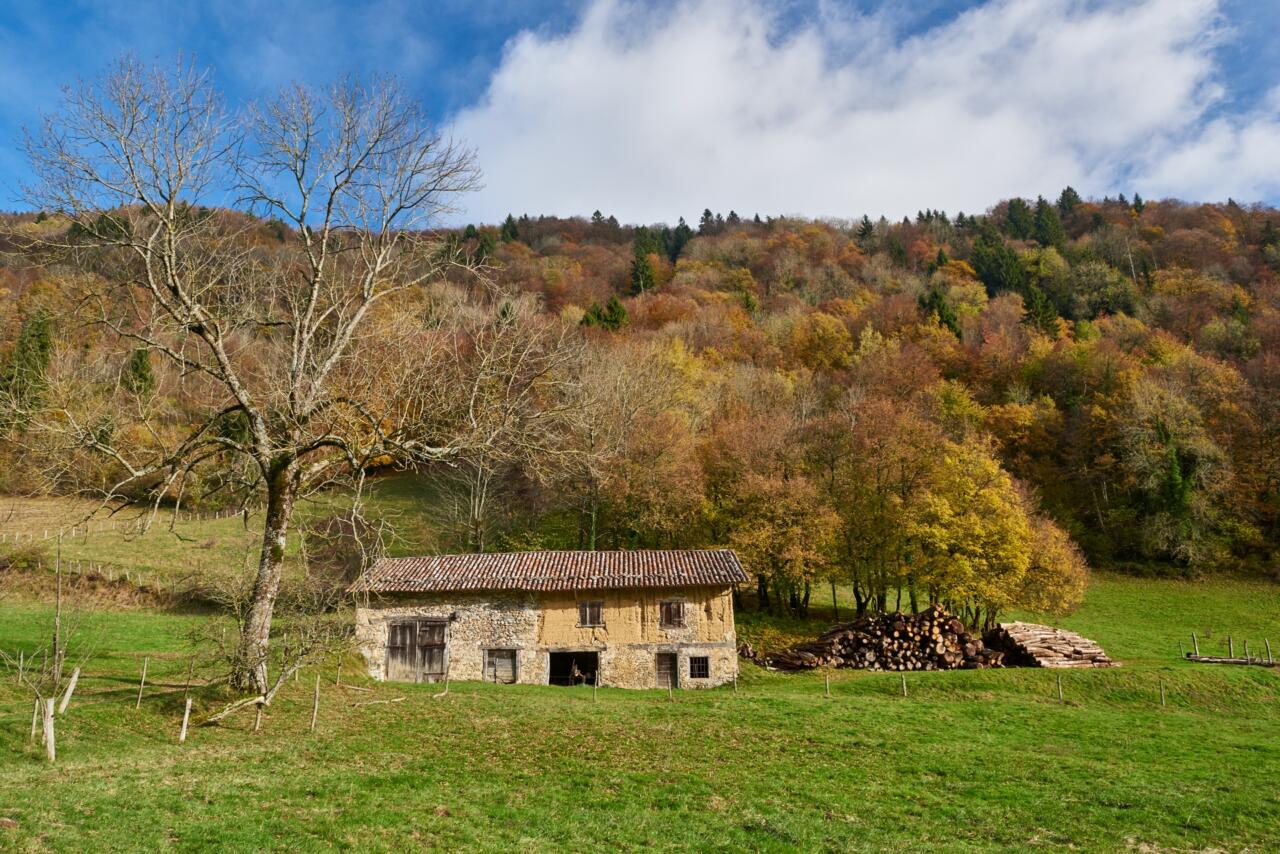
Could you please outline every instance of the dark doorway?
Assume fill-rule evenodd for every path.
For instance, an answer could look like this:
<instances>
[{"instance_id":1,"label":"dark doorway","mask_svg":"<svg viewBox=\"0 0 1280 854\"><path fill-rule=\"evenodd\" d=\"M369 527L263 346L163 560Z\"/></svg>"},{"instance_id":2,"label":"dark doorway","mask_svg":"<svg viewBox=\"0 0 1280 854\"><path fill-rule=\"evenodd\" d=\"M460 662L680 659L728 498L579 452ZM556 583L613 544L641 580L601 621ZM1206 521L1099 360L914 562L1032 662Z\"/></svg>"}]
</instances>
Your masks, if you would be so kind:
<instances>
[{"instance_id":1,"label":"dark doorway","mask_svg":"<svg viewBox=\"0 0 1280 854\"><path fill-rule=\"evenodd\" d=\"M563 685L567 686L579 684L595 685L598 672L598 653L593 651L574 651L570 652L549 652L549 683L553 685Z\"/></svg>"},{"instance_id":2,"label":"dark doorway","mask_svg":"<svg viewBox=\"0 0 1280 854\"><path fill-rule=\"evenodd\" d=\"M671 688L678 687L677 655L673 653L656 653L656 684L658 688Z\"/></svg>"},{"instance_id":3,"label":"dark doorway","mask_svg":"<svg viewBox=\"0 0 1280 854\"><path fill-rule=\"evenodd\" d=\"M446 624L443 620L397 622L390 625L387 650L387 678L394 681L435 682L443 679L445 667L446 639Z\"/></svg>"}]
</instances>

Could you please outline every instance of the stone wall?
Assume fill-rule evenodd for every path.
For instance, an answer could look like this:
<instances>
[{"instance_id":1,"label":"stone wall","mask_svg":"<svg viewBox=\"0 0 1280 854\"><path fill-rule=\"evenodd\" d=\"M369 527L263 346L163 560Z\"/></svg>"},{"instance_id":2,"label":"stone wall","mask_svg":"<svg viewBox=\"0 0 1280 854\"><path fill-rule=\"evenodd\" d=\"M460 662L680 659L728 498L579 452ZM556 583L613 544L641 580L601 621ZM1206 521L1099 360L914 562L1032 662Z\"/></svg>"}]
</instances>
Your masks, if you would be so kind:
<instances>
[{"instance_id":1,"label":"stone wall","mask_svg":"<svg viewBox=\"0 0 1280 854\"><path fill-rule=\"evenodd\" d=\"M388 624L401 619L432 618L448 620L446 663L451 680L482 680L485 649L517 649L517 682L528 684L547 684L550 651L598 650L602 685L632 688L657 688L656 654L675 653L678 658L678 688L710 687L731 681L738 671L731 591L722 589L636 590L541 594L460 593L388 596L356 610L356 640L373 679L385 679ZM578 627L578 599L604 601L604 627ZM659 603L671 598L685 601L685 625L678 627L660 626ZM709 657L710 675L705 679L690 678L689 657L701 655Z\"/></svg>"},{"instance_id":2,"label":"stone wall","mask_svg":"<svg viewBox=\"0 0 1280 854\"><path fill-rule=\"evenodd\" d=\"M520 682L535 684L546 683L545 656L538 655L537 642L540 611L534 595L469 594L430 595L389 597L356 609L356 640L372 678L385 679L386 651L389 624L397 620L416 618L448 619L446 661L450 679L480 681L483 677L484 650L494 648L517 649L517 677Z\"/></svg>"}]
</instances>

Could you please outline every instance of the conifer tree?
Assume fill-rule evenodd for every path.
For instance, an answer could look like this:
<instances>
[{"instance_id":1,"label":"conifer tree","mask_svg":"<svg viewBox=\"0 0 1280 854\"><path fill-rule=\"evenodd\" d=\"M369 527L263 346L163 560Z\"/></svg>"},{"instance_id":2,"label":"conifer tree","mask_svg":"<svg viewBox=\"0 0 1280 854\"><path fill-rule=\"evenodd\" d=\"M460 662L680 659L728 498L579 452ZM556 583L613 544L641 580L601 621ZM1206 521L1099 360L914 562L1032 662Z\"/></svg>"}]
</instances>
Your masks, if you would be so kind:
<instances>
[{"instance_id":1,"label":"conifer tree","mask_svg":"<svg viewBox=\"0 0 1280 854\"><path fill-rule=\"evenodd\" d=\"M131 352L121 377L122 385L131 392L141 397L148 396L155 388L155 377L150 358L150 351L145 348L137 348Z\"/></svg>"},{"instance_id":2,"label":"conifer tree","mask_svg":"<svg viewBox=\"0 0 1280 854\"><path fill-rule=\"evenodd\" d=\"M1035 238L1041 246L1050 247L1061 247L1065 242L1066 236L1058 211L1042 197L1038 197L1036 205L1034 219Z\"/></svg>"},{"instance_id":3,"label":"conifer tree","mask_svg":"<svg viewBox=\"0 0 1280 854\"><path fill-rule=\"evenodd\" d=\"M1140 194L1136 193L1135 192L1133 202L1133 210L1140 215L1142 214L1146 206L1145 202L1142 198Z\"/></svg>"},{"instance_id":4,"label":"conifer tree","mask_svg":"<svg viewBox=\"0 0 1280 854\"><path fill-rule=\"evenodd\" d=\"M633 295L638 295L653 288L656 282L654 273L649 255L658 249L650 231L645 227L641 227L636 230L634 242L634 254L630 274L631 291Z\"/></svg>"},{"instance_id":5,"label":"conifer tree","mask_svg":"<svg viewBox=\"0 0 1280 854\"><path fill-rule=\"evenodd\" d=\"M681 216L675 229L664 233L664 245L668 259L674 264L684 247L692 239L694 232Z\"/></svg>"},{"instance_id":6,"label":"conifer tree","mask_svg":"<svg viewBox=\"0 0 1280 854\"><path fill-rule=\"evenodd\" d=\"M626 325L628 321L628 312L616 295L612 295L600 315L602 326L610 330L616 330Z\"/></svg>"},{"instance_id":7,"label":"conifer tree","mask_svg":"<svg viewBox=\"0 0 1280 854\"><path fill-rule=\"evenodd\" d=\"M1024 309L1023 322L1038 329L1052 338L1056 338L1060 330L1060 321L1057 313L1051 301L1040 288L1033 285L1027 288L1024 300Z\"/></svg>"},{"instance_id":8,"label":"conifer tree","mask_svg":"<svg viewBox=\"0 0 1280 854\"><path fill-rule=\"evenodd\" d=\"M715 218L710 209L706 208L702 214L699 225L698 233L702 235L712 234L715 229Z\"/></svg>"},{"instance_id":9,"label":"conifer tree","mask_svg":"<svg viewBox=\"0 0 1280 854\"><path fill-rule=\"evenodd\" d=\"M935 285L927 290L918 300L921 309L927 314L934 315L942 326L948 329L959 339L961 332L961 328L956 313L952 307L946 300L939 287Z\"/></svg>"},{"instance_id":10,"label":"conifer tree","mask_svg":"<svg viewBox=\"0 0 1280 854\"><path fill-rule=\"evenodd\" d=\"M1082 203L1082 199L1074 188L1067 186L1061 193L1056 205L1060 216L1068 216L1078 205Z\"/></svg>"},{"instance_id":11,"label":"conifer tree","mask_svg":"<svg viewBox=\"0 0 1280 854\"><path fill-rule=\"evenodd\" d=\"M497 242L491 230L486 230L482 232L478 232L477 241L476 260L482 262L492 257L497 247Z\"/></svg>"},{"instance_id":12,"label":"conifer tree","mask_svg":"<svg viewBox=\"0 0 1280 854\"><path fill-rule=\"evenodd\" d=\"M1022 198L1014 198L1009 201L1005 219L1005 233L1015 239L1024 240L1034 237L1034 219L1029 205Z\"/></svg>"},{"instance_id":13,"label":"conifer tree","mask_svg":"<svg viewBox=\"0 0 1280 854\"><path fill-rule=\"evenodd\" d=\"M985 285L989 295L993 296L1001 292L1012 291L1022 293L1027 283L1027 273L1017 253L1006 245L997 232L989 225L983 225L983 232L974 243L971 262L980 281Z\"/></svg>"},{"instance_id":14,"label":"conifer tree","mask_svg":"<svg viewBox=\"0 0 1280 854\"><path fill-rule=\"evenodd\" d=\"M37 310L23 322L8 363L0 374L0 406L15 409L12 421L9 413L0 412L0 426L6 426L22 418L22 413L40 406L47 385L46 374L51 360L53 345L53 327L51 315L42 308Z\"/></svg>"},{"instance_id":15,"label":"conifer tree","mask_svg":"<svg viewBox=\"0 0 1280 854\"><path fill-rule=\"evenodd\" d=\"M508 214L502 225L500 237L503 242L512 242L518 240L519 236L519 230L516 221L512 215Z\"/></svg>"},{"instance_id":16,"label":"conifer tree","mask_svg":"<svg viewBox=\"0 0 1280 854\"><path fill-rule=\"evenodd\" d=\"M867 215L864 214L856 233L856 235L859 241L868 241L874 234L875 229L874 225Z\"/></svg>"}]
</instances>

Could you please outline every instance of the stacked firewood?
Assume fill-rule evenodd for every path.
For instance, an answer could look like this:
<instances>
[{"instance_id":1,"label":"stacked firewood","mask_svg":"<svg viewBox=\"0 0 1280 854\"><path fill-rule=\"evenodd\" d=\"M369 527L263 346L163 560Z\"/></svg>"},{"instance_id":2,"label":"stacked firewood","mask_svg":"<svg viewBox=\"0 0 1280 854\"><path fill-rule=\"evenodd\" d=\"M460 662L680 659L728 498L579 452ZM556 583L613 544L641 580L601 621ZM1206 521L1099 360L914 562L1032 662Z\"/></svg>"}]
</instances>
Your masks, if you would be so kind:
<instances>
[{"instance_id":1,"label":"stacked firewood","mask_svg":"<svg viewBox=\"0 0 1280 854\"><path fill-rule=\"evenodd\" d=\"M1014 666L1058 668L1081 667L1105 667L1113 664L1103 649L1095 642L1073 632L1048 626L1021 622L999 624L983 637L989 647L1005 652L1007 664Z\"/></svg>"},{"instance_id":2,"label":"stacked firewood","mask_svg":"<svg viewBox=\"0 0 1280 854\"><path fill-rule=\"evenodd\" d=\"M967 632L961 621L936 605L914 615L900 613L868 615L853 622L836 625L815 640L761 656L760 661L767 667L784 670L795 670L829 667L897 671L914 671L962 668L971 669L1002 666L1003 653L986 648L981 638Z\"/></svg>"}]
</instances>

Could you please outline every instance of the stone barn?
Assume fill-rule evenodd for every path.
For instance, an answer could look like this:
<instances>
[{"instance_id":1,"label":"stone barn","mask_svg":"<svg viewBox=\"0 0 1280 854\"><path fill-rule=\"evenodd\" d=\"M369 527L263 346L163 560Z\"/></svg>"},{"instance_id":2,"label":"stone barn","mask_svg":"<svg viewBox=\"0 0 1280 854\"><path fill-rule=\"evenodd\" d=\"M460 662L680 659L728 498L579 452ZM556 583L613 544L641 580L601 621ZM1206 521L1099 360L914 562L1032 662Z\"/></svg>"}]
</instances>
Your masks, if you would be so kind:
<instances>
[{"instance_id":1,"label":"stone barn","mask_svg":"<svg viewBox=\"0 0 1280 854\"><path fill-rule=\"evenodd\" d=\"M748 580L734 552L727 550L638 550L585 552L551 551L380 559L350 590L357 596L356 638L371 675L378 679L411 681L472 680L530 684L595 684L628 688L711 687L732 680L738 670L732 587Z\"/></svg>"}]
</instances>

